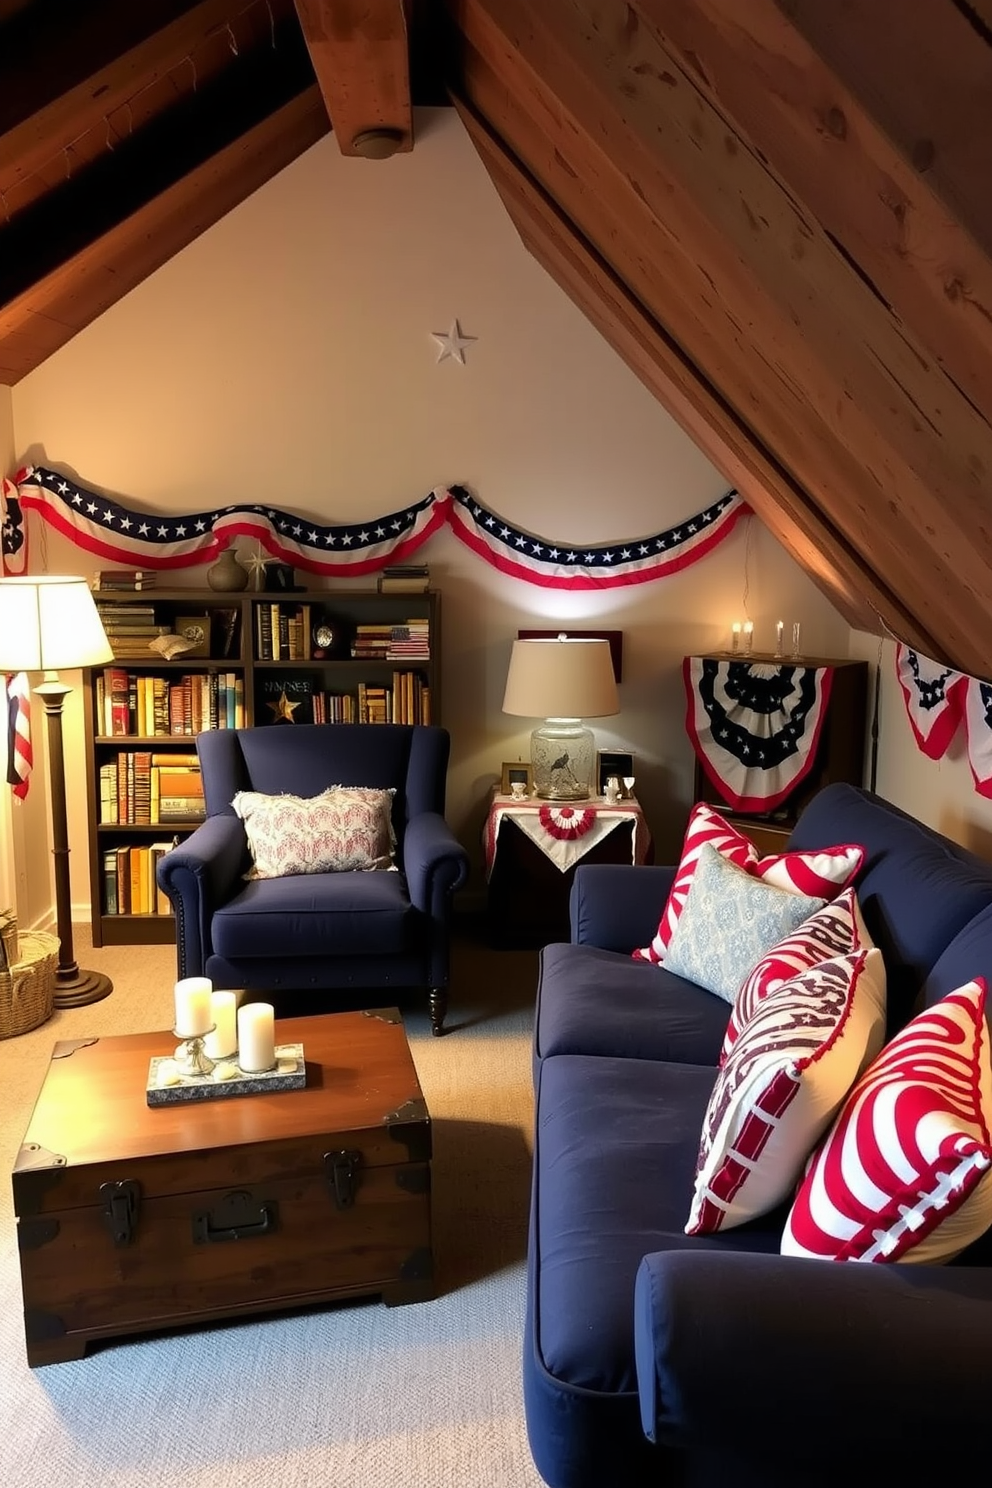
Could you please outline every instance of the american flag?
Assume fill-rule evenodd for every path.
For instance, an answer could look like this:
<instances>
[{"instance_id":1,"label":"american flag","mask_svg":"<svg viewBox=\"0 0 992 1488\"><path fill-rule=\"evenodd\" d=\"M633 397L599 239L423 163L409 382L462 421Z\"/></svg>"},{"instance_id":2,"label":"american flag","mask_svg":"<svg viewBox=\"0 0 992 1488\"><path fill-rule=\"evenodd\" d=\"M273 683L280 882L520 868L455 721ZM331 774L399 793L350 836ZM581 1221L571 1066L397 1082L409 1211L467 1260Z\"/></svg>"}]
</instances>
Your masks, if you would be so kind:
<instances>
[{"instance_id":1,"label":"american flag","mask_svg":"<svg viewBox=\"0 0 992 1488\"><path fill-rule=\"evenodd\" d=\"M209 561L236 536L254 537L272 555L300 569L329 576L358 577L412 555L441 525L449 524L456 535L485 561L511 576L546 587L573 590L613 588L658 579L700 560L725 538L749 508L733 489L703 510L672 527L636 539L585 546L538 536L506 521L477 501L464 485L439 486L418 502L383 516L346 524L320 524L264 504L231 505L183 515L157 515L128 507L115 498L90 491L67 476L43 467L27 467L14 478L21 508L34 511L79 546L108 559L151 569L178 568Z\"/></svg>"},{"instance_id":2,"label":"american flag","mask_svg":"<svg viewBox=\"0 0 992 1488\"><path fill-rule=\"evenodd\" d=\"M27 675L23 672L6 676L6 688L8 707L7 761L6 780L12 788L14 795L22 799L27 796L33 761L33 754L31 738L30 697Z\"/></svg>"}]
</instances>

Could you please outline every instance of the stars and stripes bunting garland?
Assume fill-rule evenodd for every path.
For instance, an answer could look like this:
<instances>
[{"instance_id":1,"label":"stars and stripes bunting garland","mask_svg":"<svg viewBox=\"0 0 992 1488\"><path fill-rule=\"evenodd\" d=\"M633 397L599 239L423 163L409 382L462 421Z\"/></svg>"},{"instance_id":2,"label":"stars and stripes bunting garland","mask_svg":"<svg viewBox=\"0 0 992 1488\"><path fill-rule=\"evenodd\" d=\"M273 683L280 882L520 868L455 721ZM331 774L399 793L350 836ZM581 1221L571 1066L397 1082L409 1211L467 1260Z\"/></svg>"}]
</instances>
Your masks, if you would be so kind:
<instances>
[{"instance_id":1,"label":"stars and stripes bunting garland","mask_svg":"<svg viewBox=\"0 0 992 1488\"><path fill-rule=\"evenodd\" d=\"M30 694L27 676L24 672L6 675L6 691L8 708L7 755L6 782L12 787L14 795L22 799L28 794L29 779L33 765L33 751L31 739L31 719Z\"/></svg>"},{"instance_id":2,"label":"stars and stripes bunting garland","mask_svg":"<svg viewBox=\"0 0 992 1488\"><path fill-rule=\"evenodd\" d=\"M672 528L644 538L618 543L579 546L537 537L511 525L483 506L461 487L453 487L449 521L454 533L477 554L506 574L546 587L575 590L614 587L654 580L680 570L704 556L729 534L738 519L750 510L736 491L729 492L704 510Z\"/></svg>"},{"instance_id":3,"label":"stars and stripes bunting garland","mask_svg":"<svg viewBox=\"0 0 992 1488\"><path fill-rule=\"evenodd\" d=\"M627 542L578 546L537 536L506 522L475 500L463 486L437 487L421 500L386 516L345 524L317 524L267 504L235 504L177 516L143 512L81 486L70 477L41 466L20 470L5 506L11 519L4 527L5 552L22 547L24 535L18 507L35 512L74 543L107 560L152 569L174 569L210 561L237 536L255 539L273 556L305 571L331 576L362 576L408 557L445 523L477 554L504 573L540 586L573 590L616 587L657 579L682 569L709 553L750 509L734 490L672 528Z\"/></svg>"},{"instance_id":4,"label":"stars and stripes bunting garland","mask_svg":"<svg viewBox=\"0 0 992 1488\"><path fill-rule=\"evenodd\" d=\"M813 767L832 687L833 667L812 668L790 664L723 661L699 657L685 657L682 667L687 703L686 728L701 766L722 799L735 809L767 813L781 805Z\"/></svg>"},{"instance_id":5,"label":"stars and stripes bunting garland","mask_svg":"<svg viewBox=\"0 0 992 1488\"><path fill-rule=\"evenodd\" d=\"M967 680L963 674L930 660L900 642L896 648L896 671L911 727L919 749L931 759L938 759L945 754L961 722L963 699L961 695Z\"/></svg>"}]
</instances>

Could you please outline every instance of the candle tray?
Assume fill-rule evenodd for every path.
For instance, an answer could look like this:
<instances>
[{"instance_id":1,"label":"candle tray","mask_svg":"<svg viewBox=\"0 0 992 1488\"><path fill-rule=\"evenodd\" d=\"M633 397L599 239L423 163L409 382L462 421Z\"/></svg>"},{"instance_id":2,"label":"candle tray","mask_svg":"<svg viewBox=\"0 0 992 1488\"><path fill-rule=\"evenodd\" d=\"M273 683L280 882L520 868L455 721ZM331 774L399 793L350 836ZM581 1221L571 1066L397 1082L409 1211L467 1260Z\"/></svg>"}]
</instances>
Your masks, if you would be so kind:
<instances>
[{"instance_id":1,"label":"candle tray","mask_svg":"<svg viewBox=\"0 0 992 1488\"><path fill-rule=\"evenodd\" d=\"M150 1108L208 1100L306 1088L306 1072L303 1046L300 1042L275 1046L276 1063L272 1070L248 1073L240 1071L235 1056L215 1061L215 1071L209 1075L180 1075L176 1084L159 1084L162 1066L176 1063L173 1056L153 1057L150 1061L145 1100ZM233 1067L237 1073L224 1079L216 1078L216 1071Z\"/></svg>"}]
</instances>

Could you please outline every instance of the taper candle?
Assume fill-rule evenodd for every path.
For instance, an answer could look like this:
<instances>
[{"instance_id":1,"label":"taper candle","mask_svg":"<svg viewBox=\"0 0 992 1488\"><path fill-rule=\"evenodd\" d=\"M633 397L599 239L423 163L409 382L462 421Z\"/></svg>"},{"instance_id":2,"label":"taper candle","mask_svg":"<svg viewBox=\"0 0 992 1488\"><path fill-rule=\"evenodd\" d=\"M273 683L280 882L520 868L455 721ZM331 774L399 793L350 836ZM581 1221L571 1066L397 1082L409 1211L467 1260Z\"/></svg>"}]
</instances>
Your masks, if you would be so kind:
<instances>
[{"instance_id":1,"label":"taper candle","mask_svg":"<svg viewBox=\"0 0 992 1488\"><path fill-rule=\"evenodd\" d=\"M238 1064L243 1071L250 1073L271 1069L275 1063L274 1026L274 1005L263 1003L250 1003L239 1008L237 1016L238 1044Z\"/></svg>"},{"instance_id":2,"label":"taper candle","mask_svg":"<svg viewBox=\"0 0 992 1488\"><path fill-rule=\"evenodd\" d=\"M749 620L744 623L743 629L744 655L750 655L752 650L753 634L753 623Z\"/></svg>"},{"instance_id":3,"label":"taper candle","mask_svg":"<svg viewBox=\"0 0 992 1488\"><path fill-rule=\"evenodd\" d=\"M784 622L780 619L776 624L776 641L775 656L778 658L782 657L783 653Z\"/></svg>"},{"instance_id":4,"label":"taper candle","mask_svg":"<svg viewBox=\"0 0 992 1488\"><path fill-rule=\"evenodd\" d=\"M208 1056L213 1059L225 1058L235 1053L237 1048L236 1014L237 1008L237 999L234 991L218 991L211 994L211 1011L214 1030L206 1036L204 1048Z\"/></svg>"},{"instance_id":5,"label":"taper candle","mask_svg":"<svg viewBox=\"0 0 992 1488\"><path fill-rule=\"evenodd\" d=\"M175 1032L184 1038L205 1034L212 1024L211 1004L212 984L210 979L203 977L191 977L177 981L174 988L175 1008Z\"/></svg>"}]
</instances>

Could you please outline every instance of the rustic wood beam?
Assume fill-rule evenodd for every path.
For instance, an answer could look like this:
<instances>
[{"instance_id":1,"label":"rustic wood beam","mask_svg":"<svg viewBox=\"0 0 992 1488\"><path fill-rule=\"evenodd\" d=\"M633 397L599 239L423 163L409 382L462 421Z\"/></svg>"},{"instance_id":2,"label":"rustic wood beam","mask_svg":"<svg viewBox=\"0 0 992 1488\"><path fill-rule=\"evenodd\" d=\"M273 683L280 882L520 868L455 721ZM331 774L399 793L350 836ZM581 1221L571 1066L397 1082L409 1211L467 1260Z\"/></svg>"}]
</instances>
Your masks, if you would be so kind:
<instances>
[{"instance_id":1,"label":"rustic wood beam","mask_svg":"<svg viewBox=\"0 0 992 1488\"><path fill-rule=\"evenodd\" d=\"M745 498L764 523L853 627L872 631L887 627L931 655L935 644L869 566L839 536L768 451L763 448L662 327L652 317L465 100L456 96L454 101L468 133L525 245L703 452Z\"/></svg>"},{"instance_id":2,"label":"rustic wood beam","mask_svg":"<svg viewBox=\"0 0 992 1488\"><path fill-rule=\"evenodd\" d=\"M907 327L984 416L992 422L992 261L933 188L930 177L899 152L858 99L787 20L776 0L638 0L634 8L644 22L810 211Z\"/></svg>"},{"instance_id":3,"label":"rustic wood beam","mask_svg":"<svg viewBox=\"0 0 992 1488\"><path fill-rule=\"evenodd\" d=\"M313 85L116 223L94 241L85 244L0 309L0 384L15 384L114 303L328 132L328 121L319 90Z\"/></svg>"},{"instance_id":4,"label":"rustic wood beam","mask_svg":"<svg viewBox=\"0 0 992 1488\"><path fill-rule=\"evenodd\" d=\"M403 0L294 0L330 120L342 153L380 159L413 149L413 136L407 5Z\"/></svg>"},{"instance_id":5,"label":"rustic wood beam","mask_svg":"<svg viewBox=\"0 0 992 1488\"><path fill-rule=\"evenodd\" d=\"M936 638L940 654L981 676L990 659L974 622L992 623L988 584L992 539L986 520L992 461L988 426L908 338L819 227L783 188L621 0L547 0L537 9L517 0L450 0L467 45L463 62L469 96L653 314L668 329L767 449L774 449L798 486L810 492L848 543L883 571L892 589L911 600L922 629ZM493 73L491 96L481 103L486 65Z\"/></svg>"}]
</instances>

